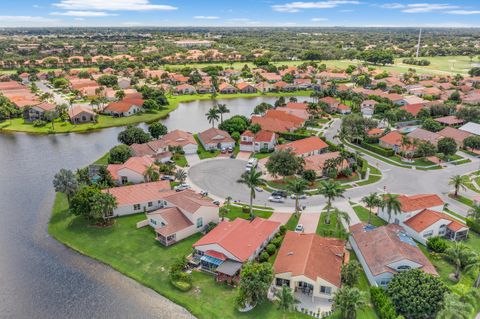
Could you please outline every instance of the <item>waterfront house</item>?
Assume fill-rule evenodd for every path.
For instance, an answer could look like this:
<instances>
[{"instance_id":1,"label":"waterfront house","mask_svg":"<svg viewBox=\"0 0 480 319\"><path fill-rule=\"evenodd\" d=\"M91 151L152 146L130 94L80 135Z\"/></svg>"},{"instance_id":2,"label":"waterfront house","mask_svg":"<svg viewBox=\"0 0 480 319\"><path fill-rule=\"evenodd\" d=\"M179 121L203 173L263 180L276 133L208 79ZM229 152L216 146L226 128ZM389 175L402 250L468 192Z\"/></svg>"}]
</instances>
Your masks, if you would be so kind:
<instances>
[{"instance_id":1,"label":"waterfront house","mask_svg":"<svg viewBox=\"0 0 480 319\"><path fill-rule=\"evenodd\" d=\"M223 148L230 148L228 147L235 148L235 142L227 132L216 128L211 128L198 134L198 138L205 150L219 150Z\"/></svg>"}]
</instances>

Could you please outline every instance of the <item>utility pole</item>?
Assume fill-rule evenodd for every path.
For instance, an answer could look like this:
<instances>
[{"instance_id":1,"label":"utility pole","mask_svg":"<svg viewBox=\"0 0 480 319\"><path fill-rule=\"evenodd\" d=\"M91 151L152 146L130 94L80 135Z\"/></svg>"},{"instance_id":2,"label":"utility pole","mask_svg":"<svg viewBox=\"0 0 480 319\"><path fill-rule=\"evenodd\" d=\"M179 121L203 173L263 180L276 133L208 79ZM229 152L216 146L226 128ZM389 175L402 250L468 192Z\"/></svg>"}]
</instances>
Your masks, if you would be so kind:
<instances>
[{"instance_id":1,"label":"utility pole","mask_svg":"<svg viewBox=\"0 0 480 319\"><path fill-rule=\"evenodd\" d=\"M417 46L416 57L418 60L420 47L421 42L421 38L422 30L420 27L420 30L418 40Z\"/></svg>"}]
</instances>

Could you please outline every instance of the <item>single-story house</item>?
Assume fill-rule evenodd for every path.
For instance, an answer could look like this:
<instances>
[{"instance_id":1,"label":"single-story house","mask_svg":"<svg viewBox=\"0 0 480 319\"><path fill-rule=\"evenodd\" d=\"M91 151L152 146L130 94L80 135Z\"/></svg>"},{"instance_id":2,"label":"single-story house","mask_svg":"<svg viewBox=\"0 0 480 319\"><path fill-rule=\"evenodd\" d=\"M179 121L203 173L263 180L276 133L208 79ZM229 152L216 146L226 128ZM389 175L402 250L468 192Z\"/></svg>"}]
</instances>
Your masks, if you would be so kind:
<instances>
[{"instance_id":1,"label":"single-story house","mask_svg":"<svg viewBox=\"0 0 480 319\"><path fill-rule=\"evenodd\" d=\"M277 143L276 134L272 132L268 131L262 130L254 134L248 130L241 134L240 141L240 151L253 152L267 151L272 151Z\"/></svg>"},{"instance_id":2,"label":"single-story house","mask_svg":"<svg viewBox=\"0 0 480 319\"><path fill-rule=\"evenodd\" d=\"M401 147L402 141L402 134L401 134L397 131L392 131L379 138L379 145L384 148L388 149L392 149L395 151L399 151Z\"/></svg>"},{"instance_id":3,"label":"single-story house","mask_svg":"<svg viewBox=\"0 0 480 319\"><path fill-rule=\"evenodd\" d=\"M129 88L131 83L131 79L126 77L119 77L117 81L118 85L121 89L125 89Z\"/></svg>"},{"instance_id":4,"label":"single-story house","mask_svg":"<svg viewBox=\"0 0 480 319\"><path fill-rule=\"evenodd\" d=\"M175 93L180 94L193 94L197 93L195 87L189 84L182 84L180 85L179 85L174 89Z\"/></svg>"},{"instance_id":5,"label":"single-story house","mask_svg":"<svg viewBox=\"0 0 480 319\"><path fill-rule=\"evenodd\" d=\"M340 156L340 152L328 152L326 153L318 154L310 156L304 158L305 163L303 167L305 171L306 170L311 170L315 171L316 175L320 177L324 176L326 172L325 165L329 159L330 160L336 159ZM348 167L349 167L348 161L344 159L343 162L336 165L336 169L339 171Z\"/></svg>"},{"instance_id":6,"label":"single-story house","mask_svg":"<svg viewBox=\"0 0 480 319\"><path fill-rule=\"evenodd\" d=\"M225 148L230 148L228 147L235 148L235 142L227 132L216 128L211 128L198 134L198 138L205 150L215 150Z\"/></svg>"},{"instance_id":7,"label":"single-story house","mask_svg":"<svg viewBox=\"0 0 480 319\"><path fill-rule=\"evenodd\" d=\"M148 223L155 231L157 240L165 246L169 246L196 233L203 231L209 223L219 223L219 208L208 199L203 197L191 190L186 190L179 192L171 191L169 194L165 193L162 199L162 207L156 210L147 213Z\"/></svg>"},{"instance_id":8,"label":"single-story house","mask_svg":"<svg viewBox=\"0 0 480 319\"><path fill-rule=\"evenodd\" d=\"M318 137L316 136L312 136L307 138L290 142L285 144L275 146L275 150L285 150L289 149L296 155L302 157L306 157L326 152L328 149L328 144Z\"/></svg>"},{"instance_id":9,"label":"single-story house","mask_svg":"<svg viewBox=\"0 0 480 319\"><path fill-rule=\"evenodd\" d=\"M341 102L336 99L332 97L329 96L319 99L319 103L320 102L326 103L329 107L330 109L335 110L340 103Z\"/></svg>"},{"instance_id":10,"label":"single-story house","mask_svg":"<svg viewBox=\"0 0 480 319\"><path fill-rule=\"evenodd\" d=\"M475 135L480 136L480 124L472 122L469 122L458 128L463 131L468 132Z\"/></svg>"},{"instance_id":11,"label":"single-story house","mask_svg":"<svg viewBox=\"0 0 480 319\"><path fill-rule=\"evenodd\" d=\"M133 184L143 183L148 181L146 174L147 169L151 166L157 169L157 167L153 158L146 156L138 157L134 156L129 158L125 163L121 164L108 164L107 169L110 173L113 179L118 185Z\"/></svg>"},{"instance_id":12,"label":"single-story house","mask_svg":"<svg viewBox=\"0 0 480 319\"><path fill-rule=\"evenodd\" d=\"M117 102L113 102L107 105L105 109L104 108L104 113L114 116L130 116L135 114L141 111L144 101L143 99L133 98L129 98L127 97L122 100Z\"/></svg>"},{"instance_id":13,"label":"single-story house","mask_svg":"<svg viewBox=\"0 0 480 319\"><path fill-rule=\"evenodd\" d=\"M434 119L437 122L446 126L456 126L460 125L464 123L464 120L460 119L453 115L449 115L451 116L447 116Z\"/></svg>"},{"instance_id":14,"label":"single-story house","mask_svg":"<svg viewBox=\"0 0 480 319\"><path fill-rule=\"evenodd\" d=\"M431 132L421 128L416 128L416 129L406 135L410 138L428 142L429 142L435 145L437 145L438 141L444 137L434 132Z\"/></svg>"},{"instance_id":15,"label":"single-story house","mask_svg":"<svg viewBox=\"0 0 480 319\"><path fill-rule=\"evenodd\" d=\"M24 119L27 121L32 122L36 120L44 120L45 118L45 112L55 112L56 105L51 103L39 103L41 104L34 105L28 108L24 108Z\"/></svg>"},{"instance_id":16,"label":"single-story house","mask_svg":"<svg viewBox=\"0 0 480 319\"><path fill-rule=\"evenodd\" d=\"M246 82L241 82L236 85L238 92L243 93L254 93L258 90L255 87L250 84Z\"/></svg>"},{"instance_id":17,"label":"single-story house","mask_svg":"<svg viewBox=\"0 0 480 319\"><path fill-rule=\"evenodd\" d=\"M470 133L448 126L443 129L437 133L443 137L449 137L454 139L459 147L463 147L463 143L465 139L466 138L474 135Z\"/></svg>"},{"instance_id":18,"label":"single-story house","mask_svg":"<svg viewBox=\"0 0 480 319\"><path fill-rule=\"evenodd\" d=\"M380 208L378 211L378 216L389 223L401 224L410 218L414 216L420 212L425 209L429 209L439 211L443 211L443 207L444 203L442 199L436 194L419 194L415 195L399 195L397 198L401 205L401 211L399 214L395 214L392 212L390 216L386 208Z\"/></svg>"},{"instance_id":19,"label":"single-story house","mask_svg":"<svg viewBox=\"0 0 480 319\"><path fill-rule=\"evenodd\" d=\"M378 103L377 101L373 100L366 100L362 102L360 106L361 107L361 111L364 116L372 116L374 113L375 107Z\"/></svg>"},{"instance_id":20,"label":"single-story house","mask_svg":"<svg viewBox=\"0 0 480 319\"><path fill-rule=\"evenodd\" d=\"M397 273L411 269L419 269L429 274L438 275L435 268L425 255L424 255L415 242L399 225L391 224L379 227L359 223L350 227L350 234L349 241L371 285L376 286L386 287L393 277Z\"/></svg>"},{"instance_id":21,"label":"single-story house","mask_svg":"<svg viewBox=\"0 0 480 319\"><path fill-rule=\"evenodd\" d=\"M225 221L221 222L212 230L194 244L194 256L199 257L202 270L207 272L216 274L218 280L224 280L221 278L238 278L239 273L243 263L254 260L263 250L273 238L280 228L281 223L257 217L252 221L239 218L232 221Z\"/></svg>"},{"instance_id":22,"label":"single-story house","mask_svg":"<svg viewBox=\"0 0 480 319\"><path fill-rule=\"evenodd\" d=\"M219 92L222 94L233 94L237 92L237 89L235 87L228 83L224 82L219 85Z\"/></svg>"},{"instance_id":23,"label":"single-story house","mask_svg":"<svg viewBox=\"0 0 480 319\"><path fill-rule=\"evenodd\" d=\"M295 295L302 294L311 297L314 304L323 304L328 302L341 286L341 270L343 265L349 262L349 253L345 246L345 241L338 239L321 237L316 234L306 234L289 231L287 231L273 266L274 270L274 288L279 289L284 286L290 287ZM316 299L323 299L323 302L319 300Z\"/></svg>"},{"instance_id":24,"label":"single-story house","mask_svg":"<svg viewBox=\"0 0 480 319\"><path fill-rule=\"evenodd\" d=\"M96 117L96 113L91 109L83 105L76 105L74 106L68 110L68 113L71 123L76 124L78 124L90 122L94 122Z\"/></svg>"}]
</instances>

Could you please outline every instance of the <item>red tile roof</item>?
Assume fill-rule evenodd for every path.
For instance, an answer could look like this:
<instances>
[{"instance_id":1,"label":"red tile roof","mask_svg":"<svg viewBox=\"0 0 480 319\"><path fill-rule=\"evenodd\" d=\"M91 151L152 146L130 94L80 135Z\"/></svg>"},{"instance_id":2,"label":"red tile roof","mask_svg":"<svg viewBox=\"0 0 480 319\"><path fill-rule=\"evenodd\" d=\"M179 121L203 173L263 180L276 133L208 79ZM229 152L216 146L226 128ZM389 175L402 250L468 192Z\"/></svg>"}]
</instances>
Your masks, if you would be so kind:
<instances>
[{"instance_id":1,"label":"red tile roof","mask_svg":"<svg viewBox=\"0 0 480 319\"><path fill-rule=\"evenodd\" d=\"M345 241L337 239L321 237L315 234L304 234L288 231L285 236L273 266L275 274L291 273L291 276L305 276L315 282L319 277L337 287L341 287L341 268L345 259L348 259L348 252L345 248Z\"/></svg>"},{"instance_id":2,"label":"red tile roof","mask_svg":"<svg viewBox=\"0 0 480 319\"><path fill-rule=\"evenodd\" d=\"M402 137L402 135L397 131L392 131L387 134L379 139L381 141L385 143L393 146L394 145L401 145Z\"/></svg>"},{"instance_id":3,"label":"red tile roof","mask_svg":"<svg viewBox=\"0 0 480 319\"><path fill-rule=\"evenodd\" d=\"M265 130L273 132L280 132L289 131L295 128L299 127L300 126L292 122L288 121L283 121L272 118L269 118L257 116L253 116L251 119L252 124L258 124L261 126L262 130Z\"/></svg>"},{"instance_id":4,"label":"red tile roof","mask_svg":"<svg viewBox=\"0 0 480 319\"><path fill-rule=\"evenodd\" d=\"M277 232L280 226L279 222L271 221L257 217L253 221L249 221L239 218L238 218L233 221L223 221L217 226L194 244L193 247L217 244L240 260L242 262L247 261L250 257L254 255L256 250L270 237Z\"/></svg>"},{"instance_id":5,"label":"red tile roof","mask_svg":"<svg viewBox=\"0 0 480 319\"><path fill-rule=\"evenodd\" d=\"M443 219L449 221L447 227L456 232L457 231L463 228L467 228L467 226L463 224L451 217L446 214L428 209L424 209L424 210L417 214L403 223L417 232L421 232L434 224L439 221Z\"/></svg>"},{"instance_id":6,"label":"red tile roof","mask_svg":"<svg viewBox=\"0 0 480 319\"><path fill-rule=\"evenodd\" d=\"M198 134L198 136L203 143L206 144L210 144L215 143L213 144L222 143L230 143L234 142L234 141L227 132L216 128L210 128Z\"/></svg>"},{"instance_id":7,"label":"red tile roof","mask_svg":"<svg viewBox=\"0 0 480 319\"><path fill-rule=\"evenodd\" d=\"M112 194L117 200L118 206L127 205L131 205L160 199L164 197L168 194L171 194L175 192L170 190L170 185L169 181L156 181L158 182L145 183L112 188L101 190L104 192Z\"/></svg>"},{"instance_id":8,"label":"red tile roof","mask_svg":"<svg viewBox=\"0 0 480 319\"><path fill-rule=\"evenodd\" d=\"M442 124L449 125L456 125L463 124L464 122L463 120L456 117L456 116L450 115L452 116L447 116L439 118L437 118L434 120Z\"/></svg>"},{"instance_id":9,"label":"red tile roof","mask_svg":"<svg viewBox=\"0 0 480 319\"><path fill-rule=\"evenodd\" d=\"M438 132L438 134L444 137L450 137L454 139L457 143L458 145L463 146L463 143L464 139L468 137L473 135L473 134L451 127L445 127L445 128Z\"/></svg>"},{"instance_id":10,"label":"red tile roof","mask_svg":"<svg viewBox=\"0 0 480 319\"><path fill-rule=\"evenodd\" d=\"M410 212L443 205L444 203L442 199L438 195L434 194L420 194L414 195L409 196L405 195L401 195L396 198L401 202L402 212Z\"/></svg>"},{"instance_id":11,"label":"red tile roof","mask_svg":"<svg viewBox=\"0 0 480 319\"><path fill-rule=\"evenodd\" d=\"M404 110L411 114L415 117L417 116L421 109L422 109L426 106L422 103L417 103L419 104L411 104L403 106L400 107L400 109Z\"/></svg>"},{"instance_id":12,"label":"red tile roof","mask_svg":"<svg viewBox=\"0 0 480 319\"><path fill-rule=\"evenodd\" d=\"M282 150L291 149L294 154L299 155L321 150L328 148L328 144L318 137L313 136L307 138L295 141L280 145L275 148L278 150Z\"/></svg>"},{"instance_id":13,"label":"red tile roof","mask_svg":"<svg viewBox=\"0 0 480 319\"><path fill-rule=\"evenodd\" d=\"M155 214L159 215L164 220L166 225L162 227L156 227L155 230L157 233L165 237L178 232L179 231L189 227L193 225L193 223L176 207L171 207L167 208L164 208L147 214L150 215Z\"/></svg>"},{"instance_id":14,"label":"red tile roof","mask_svg":"<svg viewBox=\"0 0 480 319\"><path fill-rule=\"evenodd\" d=\"M144 102L144 100L143 99L131 98L126 98L122 100L117 102L113 102L108 105L104 110L120 113L126 112L130 110L132 106L137 105L135 106L142 107Z\"/></svg>"},{"instance_id":15,"label":"red tile roof","mask_svg":"<svg viewBox=\"0 0 480 319\"><path fill-rule=\"evenodd\" d=\"M107 169L115 180L119 179L118 171L122 169L128 169L139 174L143 175L149 166L154 165L154 160L146 155L141 157L130 157L125 163L121 164L111 164L107 166Z\"/></svg>"}]
</instances>

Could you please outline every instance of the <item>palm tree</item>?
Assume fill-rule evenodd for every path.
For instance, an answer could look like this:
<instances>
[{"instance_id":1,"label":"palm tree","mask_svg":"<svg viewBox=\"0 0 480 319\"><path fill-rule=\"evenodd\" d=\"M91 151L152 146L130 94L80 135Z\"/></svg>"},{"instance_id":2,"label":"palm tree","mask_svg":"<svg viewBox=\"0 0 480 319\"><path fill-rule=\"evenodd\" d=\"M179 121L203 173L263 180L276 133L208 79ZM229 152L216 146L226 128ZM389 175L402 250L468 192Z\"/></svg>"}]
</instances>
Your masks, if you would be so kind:
<instances>
[{"instance_id":1,"label":"palm tree","mask_svg":"<svg viewBox=\"0 0 480 319\"><path fill-rule=\"evenodd\" d=\"M284 285L280 291L275 293L275 295L278 299L277 303L279 310L283 312L283 316L285 319L285 314L286 312L290 312L295 309L295 305L301 302L297 299L296 299L293 293L291 288L285 285Z\"/></svg>"},{"instance_id":2,"label":"palm tree","mask_svg":"<svg viewBox=\"0 0 480 319\"><path fill-rule=\"evenodd\" d=\"M456 175L455 175L450 178L449 185L454 187L455 191L454 196L457 197L458 195L459 190L461 189L465 191L466 189L467 180L466 176Z\"/></svg>"},{"instance_id":3,"label":"palm tree","mask_svg":"<svg viewBox=\"0 0 480 319\"><path fill-rule=\"evenodd\" d=\"M464 269L466 273L471 273L475 276L476 274L476 279L474 283L474 288L476 288L480 287L480 255L477 253L471 252L471 256L469 257L467 261Z\"/></svg>"},{"instance_id":4,"label":"palm tree","mask_svg":"<svg viewBox=\"0 0 480 319\"><path fill-rule=\"evenodd\" d=\"M295 213L298 217L299 211L299 196L303 194L305 191L307 187L307 183L304 179L298 178L291 180L288 181L287 190L291 192L295 195Z\"/></svg>"},{"instance_id":5,"label":"palm tree","mask_svg":"<svg viewBox=\"0 0 480 319\"><path fill-rule=\"evenodd\" d=\"M186 180L187 176L187 173L182 169L178 169L175 174L175 178L181 183L182 183Z\"/></svg>"},{"instance_id":6,"label":"palm tree","mask_svg":"<svg viewBox=\"0 0 480 319\"><path fill-rule=\"evenodd\" d=\"M348 225L350 224L350 215L346 212L342 211L337 208L333 208L332 213L332 215L336 216L337 223L336 224L336 232L338 233L340 229L340 224L343 220L347 226Z\"/></svg>"},{"instance_id":7,"label":"palm tree","mask_svg":"<svg viewBox=\"0 0 480 319\"><path fill-rule=\"evenodd\" d=\"M225 202L228 210L229 212L231 207L231 203L232 197L231 196L227 196L225 199Z\"/></svg>"},{"instance_id":8,"label":"palm tree","mask_svg":"<svg viewBox=\"0 0 480 319\"><path fill-rule=\"evenodd\" d=\"M464 243L455 242L455 244L445 250L445 257L454 265L455 269L454 276L457 281L460 279L461 271L463 269L470 266L471 261L472 257L472 252Z\"/></svg>"},{"instance_id":9,"label":"palm tree","mask_svg":"<svg viewBox=\"0 0 480 319\"><path fill-rule=\"evenodd\" d=\"M368 224L371 224L372 210L373 208L381 206L382 200L375 191L374 193L370 193L370 194L362 198L362 201L369 210Z\"/></svg>"},{"instance_id":10,"label":"palm tree","mask_svg":"<svg viewBox=\"0 0 480 319\"><path fill-rule=\"evenodd\" d=\"M468 211L468 217L471 217L475 223L480 221L480 204L473 204L472 208Z\"/></svg>"},{"instance_id":11,"label":"palm tree","mask_svg":"<svg viewBox=\"0 0 480 319\"><path fill-rule=\"evenodd\" d=\"M222 124L223 122L223 114L225 113L229 113L230 111L225 104L218 104L217 107L217 113L220 114L220 120Z\"/></svg>"},{"instance_id":12,"label":"palm tree","mask_svg":"<svg viewBox=\"0 0 480 319\"><path fill-rule=\"evenodd\" d=\"M383 201L381 204L387 212L388 216L388 222L390 222L392 216L392 212L393 213L395 217L397 214L401 213L401 204L396 195L388 194L387 193L384 197Z\"/></svg>"},{"instance_id":13,"label":"palm tree","mask_svg":"<svg viewBox=\"0 0 480 319\"><path fill-rule=\"evenodd\" d=\"M266 182L262 177L261 179L262 173L261 171L257 172L255 168L253 168L248 172L243 173L241 177L237 182L240 183L245 184L250 190L250 219L254 219L253 210L253 199L255 198L256 192L255 188L258 186L265 184Z\"/></svg>"},{"instance_id":14,"label":"palm tree","mask_svg":"<svg viewBox=\"0 0 480 319\"><path fill-rule=\"evenodd\" d=\"M473 307L469 304L462 301L458 295L453 293L446 293L444 299L444 305L442 309L438 313L436 319L453 319L451 318L460 319L466 319L470 318L473 311Z\"/></svg>"},{"instance_id":15,"label":"palm tree","mask_svg":"<svg viewBox=\"0 0 480 319\"><path fill-rule=\"evenodd\" d=\"M212 107L213 108L210 108L208 112L205 114L207 118L208 122L212 124L212 127L216 126L215 125L215 121L218 121L219 119L219 115L216 108Z\"/></svg>"},{"instance_id":16,"label":"palm tree","mask_svg":"<svg viewBox=\"0 0 480 319\"><path fill-rule=\"evenodd\" d=\"M156 165L153 164L149 166L145 169L144 176L147 182L157 181L159 178L159 174L158 169Z\"/></svg>"},{"instance_id":17,"label":"palm tree","mask_svg":"<svg viewBox=\"0 0 480 319\"><path fill-rule=\"evenodd\" d=\"M403 150L404 156L406 159L407 157L408 149L409 149L412 144L412 143L409 137L405 136L402 136L401 141L401 146Z\"/></svg>"},{"instance_id":18,"label":"palm tree","mask_svg":"<svg viewBox=\"0 0 480 319\"><path fill-rule=\"evenodd\" d=\"M343 194L345 191L341 184L332 180L329 180L325 181L321 181L319 190L319 194L323 195L327 200L327 214L325 220L325 224L330 224L330 210L332 206L332 202L335 198L339 197L344 198Z\"/></svg>"},{"instance_id":19,"label":"palm tree","mask_svg":"<svg viewBox=\"0 0 480 319\"><path fill-rule=\"evenodd\" d=\"M364 308L367 304L367 300L366 293L361 291L357 288L351 288L347 286L344 286L337 291L333 299L333 308L339 311L342 319L356 319L357 310Z\"/></svg>"}]
</instances>

